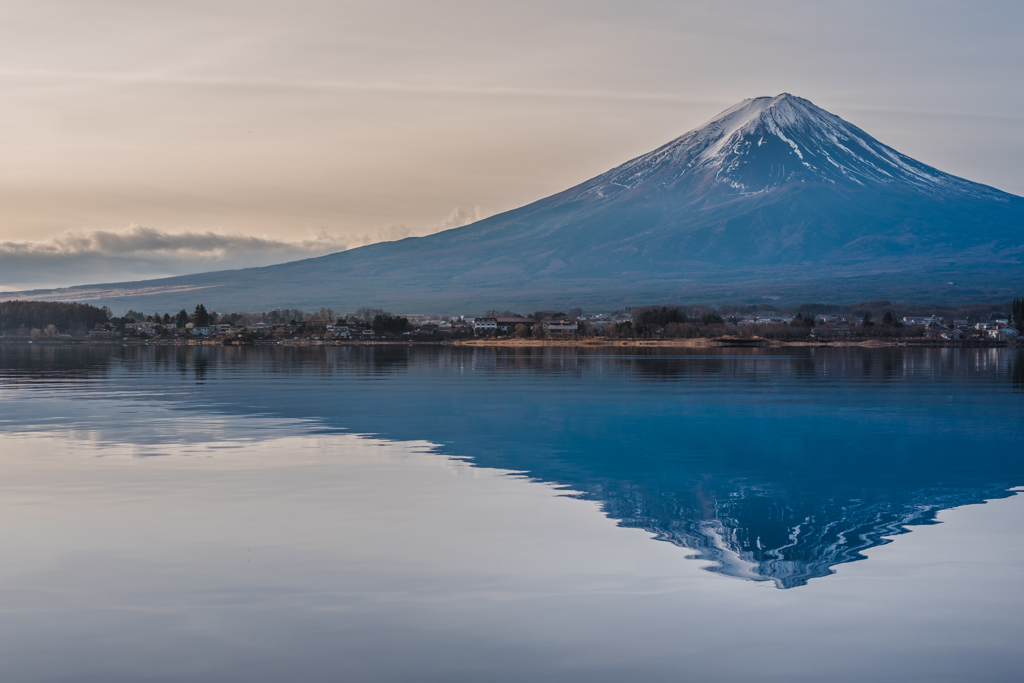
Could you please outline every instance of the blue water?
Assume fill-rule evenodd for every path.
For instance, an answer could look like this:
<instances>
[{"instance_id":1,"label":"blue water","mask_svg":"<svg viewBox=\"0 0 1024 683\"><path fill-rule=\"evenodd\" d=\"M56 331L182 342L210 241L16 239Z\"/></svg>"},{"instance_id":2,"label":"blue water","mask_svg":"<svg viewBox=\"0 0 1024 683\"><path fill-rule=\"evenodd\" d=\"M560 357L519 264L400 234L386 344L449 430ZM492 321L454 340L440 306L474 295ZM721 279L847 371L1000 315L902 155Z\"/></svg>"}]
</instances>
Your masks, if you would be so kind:
<instances>
[{"instance_id":1,"label":"blue water","mask_svg":"<svg viewBox=\"0 0 1024 683\"><path fill-rule=\"evenodd\" d=\"M1014 490L1024 486L1020 441L1024 419L1024 354L1014 349L773 349L678 351L536 349L500 350L441 347L193 348L0 346L0 548L0 659L10 681L497 680L1019 680L1024 632L1024 508Z\"/></svg>"}]
</instances>

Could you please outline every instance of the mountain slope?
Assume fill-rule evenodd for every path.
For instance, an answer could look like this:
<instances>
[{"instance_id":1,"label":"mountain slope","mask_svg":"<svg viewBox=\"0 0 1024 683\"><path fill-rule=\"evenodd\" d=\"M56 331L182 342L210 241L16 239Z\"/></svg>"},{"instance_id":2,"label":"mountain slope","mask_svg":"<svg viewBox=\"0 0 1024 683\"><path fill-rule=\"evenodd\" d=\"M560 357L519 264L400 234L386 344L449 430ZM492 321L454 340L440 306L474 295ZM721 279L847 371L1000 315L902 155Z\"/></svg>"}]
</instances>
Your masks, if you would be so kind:
<instances>
[{"instance_id":1,"label":"mountain slope","mask_svg":"<svg viewBox=\"0 0 1024 683\"><path fill-rule=\"evenodd\" d=\"M612 306L651 300L748 301L767 296L783 300L884 298L956 300L1004 296L1024 284L1018 274L1024 248L1024 199L947 174L888 148L857 127L803 99L787 94L746 100L664 146L561 193L465 227L426 237L378 244L324 257L264 268L195 275L125 285L82 288L33 295L96 300L111 304L164 308L201 299L220 309L331 305L339 308L372 305L404 310L459 311L466 307L566 305Z\"/></svg>"}]
</instances>

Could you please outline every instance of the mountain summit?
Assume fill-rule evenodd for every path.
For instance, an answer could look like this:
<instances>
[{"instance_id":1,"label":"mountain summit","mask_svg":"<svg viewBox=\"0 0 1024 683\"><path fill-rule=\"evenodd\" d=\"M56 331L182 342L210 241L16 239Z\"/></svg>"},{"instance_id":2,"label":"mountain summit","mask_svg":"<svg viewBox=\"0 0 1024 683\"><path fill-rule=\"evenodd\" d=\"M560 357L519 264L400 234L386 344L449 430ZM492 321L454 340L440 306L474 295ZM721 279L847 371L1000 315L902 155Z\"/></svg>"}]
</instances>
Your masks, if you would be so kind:
<instances>
[{"instance_id":1,"label":"mountain summit","mask_svg":"<svg viewBox=\"0 0 1024 683\"><path fill-rule=\"evenodd\" d=\"M32 293L36 297L102 301L115 307L174 308L200 298L220 310L331 305L336 308L378 306L401 311L463 312L488 308L562 307L570 304L607 308L634 303L669 301L731 302L888 299L964 301L992 300L1019 294L1024 253L1024 199L938 171L883 144L859 128L801 98L784 94L745 100L671 142L564 192L467 226L424 237L372 245L324 257L262 268L194 275L143 282Z\"/></svg>"},{"instance_id":2,"label":"mountain summit","mask_svg":"<svg viewBox=\"0 0 1024 683\"><path fill-rule=\"evenodd\" d=\"M997 197L1000 192L945 174L885 146L860 129L804 99L786 93L775 97L761 97L742 101L706 123L658 149L629 162L583 185L586 191L605 198L651 183L699 201L760 194L791 183L808 183L862 188L900 186L926 193Z\"/></svg>"}]
</instances>

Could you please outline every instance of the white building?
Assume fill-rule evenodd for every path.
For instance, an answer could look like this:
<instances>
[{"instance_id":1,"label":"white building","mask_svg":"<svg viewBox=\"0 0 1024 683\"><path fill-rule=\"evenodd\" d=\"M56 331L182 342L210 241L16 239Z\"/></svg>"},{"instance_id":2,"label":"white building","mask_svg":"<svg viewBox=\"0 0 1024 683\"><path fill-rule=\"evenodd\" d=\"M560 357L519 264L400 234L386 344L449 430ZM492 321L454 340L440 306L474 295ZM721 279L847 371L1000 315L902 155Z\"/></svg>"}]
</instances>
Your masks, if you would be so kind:
<instances>
[{"instance_id":1,"label":"white building","mask_svg":"<svg viewBox=\"0 0 1024 683\"><path fill-rule=\"evenodd\" d=\"M1009 327L1004 327L1000 328L987 330L987 334L990 338L1002 340L1010 340L1017 339L1019 335L1016 329Z\"/></svg>"},{"instance_id":2,"label":"white building","mask_svg":"<svg viewBox=\"0 0 1024 683\"><path fill-rule=\"evenodd\" d=\"M472 325L475 332L486 331L492 331L497 329L497 318L474 318Z\"/></svg>"},{"instance_id":3,"label":"white building","mask_svg":"<svg viewBox=\"0 0 1024 683\"><path fill-rule=\"evenodd\" d=\"M903 323L907 325L915 325L926 326L932 324L937 325L941 325L944 323L944 319L936 316L923 317L905 316L902 320Z\"/></svg>"}]
</instances>

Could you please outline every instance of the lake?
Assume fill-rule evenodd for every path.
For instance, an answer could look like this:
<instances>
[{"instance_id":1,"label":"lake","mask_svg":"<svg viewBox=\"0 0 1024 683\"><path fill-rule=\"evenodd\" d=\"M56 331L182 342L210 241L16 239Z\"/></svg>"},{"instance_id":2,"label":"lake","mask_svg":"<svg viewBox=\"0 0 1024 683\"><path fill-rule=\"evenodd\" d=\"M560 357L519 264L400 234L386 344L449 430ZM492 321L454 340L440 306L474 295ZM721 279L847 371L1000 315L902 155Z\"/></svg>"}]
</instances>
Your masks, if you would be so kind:
<instances>
[{"instance_id":1,"label":"lake","mask_svg":"<svg viewBox=\"0 0 1024 683\"><path fill-rule=\"evenodd\" d=\"M1024 459L1024 352L1014 349L481 349L442 347L148 347L0 345L0 668L8 681L733 681L1018 681L1024 662Z\"/></svg>"}]
</instances>

